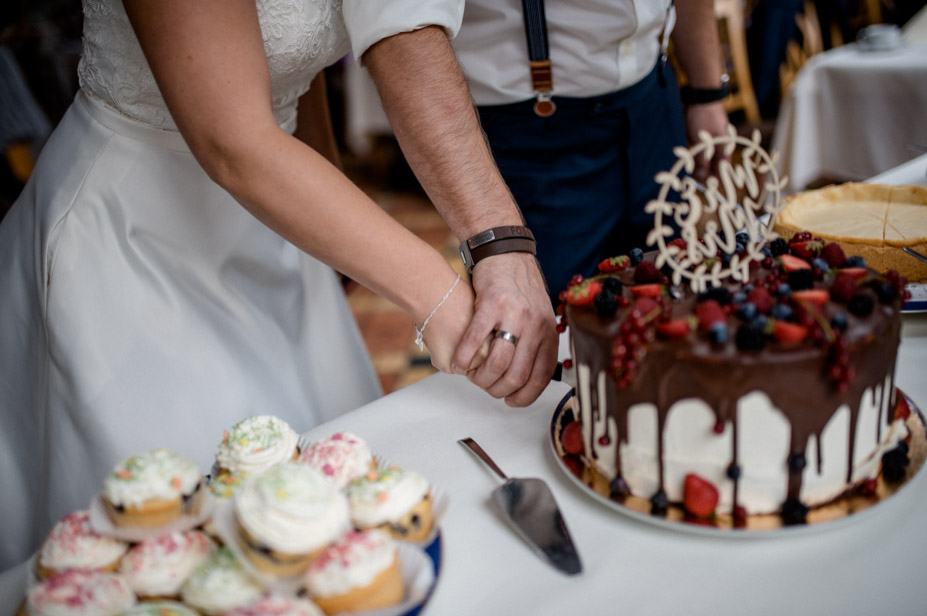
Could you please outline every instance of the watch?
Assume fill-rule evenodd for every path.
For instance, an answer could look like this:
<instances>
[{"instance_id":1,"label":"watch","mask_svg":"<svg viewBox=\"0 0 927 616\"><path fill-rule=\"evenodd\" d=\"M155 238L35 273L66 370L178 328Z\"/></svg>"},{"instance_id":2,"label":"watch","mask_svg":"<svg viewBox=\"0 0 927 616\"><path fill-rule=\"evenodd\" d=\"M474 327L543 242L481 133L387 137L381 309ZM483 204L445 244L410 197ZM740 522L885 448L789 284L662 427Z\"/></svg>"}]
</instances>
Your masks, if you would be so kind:
<instances>
[{"instance_id":1,"label":"watch","mask_svg":"<svg viewBox=\"0 0 927 616\"><path fill-rule=\"evenodd\" d=\"M726 98L730 93L730 85L728 75L722 73L721 80L721 85L717 88L695 88L687 85L680 89L681 100L684 104L689 105L705 104L720 101Z\"/></svg>"},{"instance_id":2,"label":"watch","mask_svg":"<svg viewBox=\"0 0 927 616\"><path fill-rule=\"evenodd\" d=\"M501 226L484 231L473 236L462 243L460 247L460 254L468 274L472 273L473 267L480 261L488 257L511 252L526 252L536 256L536 242L531 230L523 226Z\"/></svg>"}]
</instances>

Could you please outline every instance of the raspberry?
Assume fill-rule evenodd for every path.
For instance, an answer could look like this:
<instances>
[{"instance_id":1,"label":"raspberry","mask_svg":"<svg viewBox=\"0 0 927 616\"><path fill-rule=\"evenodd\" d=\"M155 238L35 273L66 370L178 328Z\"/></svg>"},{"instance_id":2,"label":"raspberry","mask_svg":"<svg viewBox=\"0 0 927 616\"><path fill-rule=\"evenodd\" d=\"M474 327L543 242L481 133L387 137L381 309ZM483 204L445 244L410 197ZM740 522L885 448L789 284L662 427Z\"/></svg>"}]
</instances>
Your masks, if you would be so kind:
<instances>
[{"instance_id":1,"label":"raspberry","mask_svg":"<svg viewBox=\"0 0 927 616\"><path fill-rule=\"evenodd\" d=\"M775 304L774 300L765 287L758 287L749 293L746 301L754 304L760 314L768 314Z\"/></svg>"},{"instance_id":2,"label":"raspberry","mask_svg":"<svg viewBox=\"0 0 927 616\"><path fill-rule=\"evenodd\" d=\"M793 235L789 242L790 245L799 242L804 242L812 240L812 233L805 231L801 231Z\"/></svg>"},{"instance_id":3,"label":"raspberry","mask_svg":"<svg viewBox=\"0 0 927 616\"><path fill-rule=\"evenodd\" d=\"M634 281L639 284L659 282L663 279L663 275L652 262L641 262L637 267L634 273Z\"/></svg>"},{"instance_id":4,"label":"raspberry","mask_svg":"<svg viewBox=\"0 0 927 616\"><path fill-rule=\"evenodd\" d=\"M848 303L856 293L857 286L855 279L851 276L844 274L839 274L835 279L830 292L831 297L836 301L843 303Z\"/></svg>"},{"instance_id":5,"label":"raspberry","mask_svg":"<svg viewBox=\"0 0 927 616\"><path fill-rule=\"evenodd\" d=\"M699 328L704 331L708 331L715 322L722 322L726 320L726 315L724 310L718 302L714 300L707 300L697 305L695 309L695 314L699 322Z\"/></svg>"},{"instance_id":6,"label":"raspberry","mask_svg":"<svg viewBox=\"0 0 927 616\"><path fill-rule=\"evenodd\" d=\"M829 266L836 268L842 267L846 261L846 256L840 245L836 243L828 243L822 248L819 256L830 265Z\"/></svg>"}]
</instances>

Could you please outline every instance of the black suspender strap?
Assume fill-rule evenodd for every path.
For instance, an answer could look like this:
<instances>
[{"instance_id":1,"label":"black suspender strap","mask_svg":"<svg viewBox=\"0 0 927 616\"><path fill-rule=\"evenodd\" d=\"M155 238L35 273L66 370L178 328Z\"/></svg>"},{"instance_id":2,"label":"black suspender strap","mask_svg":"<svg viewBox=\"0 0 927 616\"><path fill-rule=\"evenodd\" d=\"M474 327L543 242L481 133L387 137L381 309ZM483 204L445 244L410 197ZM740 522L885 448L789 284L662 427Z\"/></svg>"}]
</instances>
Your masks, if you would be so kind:
<instances>
[{"instance_id":1,"label":"black suspender strap","mask_svg":"<svg viewBox=\"0 0 927 616\"><path fill-rule=\"evenodd\" d=\"M522 0L532 86L536 94L535 113L540 116L548 116L554 113L556 108L551 98L553 86L552 69L549 54L546 20L544 6L544 0Z\"/></svg>"}]
</instances>

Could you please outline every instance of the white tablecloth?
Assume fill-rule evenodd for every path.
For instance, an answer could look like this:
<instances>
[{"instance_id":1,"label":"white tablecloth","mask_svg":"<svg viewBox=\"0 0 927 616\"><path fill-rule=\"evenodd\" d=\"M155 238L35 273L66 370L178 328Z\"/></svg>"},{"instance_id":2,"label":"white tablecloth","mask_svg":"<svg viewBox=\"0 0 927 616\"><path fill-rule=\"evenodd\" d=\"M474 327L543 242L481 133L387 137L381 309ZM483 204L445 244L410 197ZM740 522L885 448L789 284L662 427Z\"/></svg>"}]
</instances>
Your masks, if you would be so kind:
<instances>
[{"instance_id":1,"label":"white tablecloth","mask_svg":"<svg viewBox=\"0 0 927 616\"><path fill-rule=\"evenodd\" d=\"M783 102L775 130L772 147L780 153L779 173L789 176L786 194L806 189L807 184L824 176L839 181L861 181L906 162L920 153L909 146L927 147L927 41L907 42L896 51L876 52L861 51L856 44L849 44L814 56L804 65Z\"/></svg>"},{"instance_id":2,"label":"white tablecloth","mask_svg":"<svg viewBox=\"0 0 927 616\"><path fill-rule=\"evenodd\" d=\"M554 410L570 386L553 382L532 407L512 410L458 376L437 374L309 431L310 438L323 438L339 430L348 430L366 438L376 453L389 462L418 470L449 495L450 506L441 522L443 554L435 591L423 612L425 616L478 615L487 616L591 614L706 615L860 614L923 615L927 543L927 471L922 471L894 497L844 521L828 525L761 534L707 537L641 523L597 502L567 478L552 454L548 433ZM573 578L560 574L530 551L493 510L488 498L500 481L456 441L466 435L475 438L509 476L537 476L549 482L581 555L585 572ZM927 313L905 315L896 374L898 386L927 412ZM25 565L0 575L0 603L11 615L21 596L26 577Z\"/></svg>"}]
</instances>

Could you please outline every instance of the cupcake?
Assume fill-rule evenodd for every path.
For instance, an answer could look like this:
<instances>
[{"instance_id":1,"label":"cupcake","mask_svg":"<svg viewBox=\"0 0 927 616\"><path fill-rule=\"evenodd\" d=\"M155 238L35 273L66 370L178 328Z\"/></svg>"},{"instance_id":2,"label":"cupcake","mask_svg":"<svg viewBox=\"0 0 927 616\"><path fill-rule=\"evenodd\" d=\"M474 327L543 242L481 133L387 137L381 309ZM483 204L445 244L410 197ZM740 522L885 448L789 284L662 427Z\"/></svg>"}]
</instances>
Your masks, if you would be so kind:
<instances>
[{"instance_id":1,"label":"cupcake","mask_svg":"<svg viewBox=\"0 0 927 616\"><path fill-rule=\"evenodd\" d=\"M223 616L324 616L322 610L308 599L271 593L245 606L234 609L223 614Z\"/></svg>"},{"instance_id":2,"label":"cupcake","mask_svg":"<svg viewBox=\"0 0 927 616\"><path fill-rule=\"evenodd\" d=\"M434 524L431 491L427 480L418 473L393 466L372 471L361 477L356 478L348 485L347 493L353 525L359 529L380 528L397 539L416 542L425 540L430 534Z\"/></svg>"},{"instance_id":3,"label":"cupcake","mask_svg":"<svg viewBox=\"0 0 927 616\"><path fill-rule=\"evenodd\" d=\"M376 468L376 463L369 447L362 439L353 434L346 432L339 432L324 440L312 443L298 455L297 461L315 468L334 481L339 488L345 488L352 479Z\"/></svg>"},{"instance_id":4,"label":"cupcake","mask_svg":"<svg viewBox=\"0 0 927 616\"><path fill-rule=\"evenodd\" d=\"M123 559L119 569L140 599L153 600L179 599L182 585L195 569L206 561L213 547L211 540L202 532L197 530L175 532L148 539L132 547Z\"/></svg>"},{"instance_id":5,"label":"cupcake","mask_svg":"<svg viewBox=\"0 0 927 616\"><path fill-rule=\"evenodd\" d=\"M229 474L239 476L244 476L262 471L278 463L294 459L298 453L298 434L282 419L269 415L256 415L244 419L225 431L216 456L217 475Z\"/></svg>"},{"instance_id":6,"label":"cupcake","mask_svg":"<svg viewBox=\"0 0 927 616\"><path fill-rule=\"evenodd\" d=\"M234 500L234 512L238 530L238 542L243 553L260 572L280 576L293 576L305 571L312 559L325 547L350 528L347 500L334 484L319 472L307 466L291 462L279 464L247 479Z\"/></svg>"},{"instance_id":7,"label":"cupcake","mask_svg":"<svg viewBox=\"0 0 927 616\"><path fill-rule=\"evenodd\" d=\"M103 501L115 526L152 527L162 526L184 515L195 515L199 512L201 491L201 473L194 463L180 455L160 447L148 453L132 456L115 466L104 481Z\"/></svg>"},{"instance_id":8,"label":"cupcake","mask_svg":"<svg viewBox=\"0 0 927 616\"><path fill-rule=\"evenodd\" d=\"M213 551L207 560L196 569L184 583L181 589L182 602L203 614L214 615L246 605L262 596L263 590L260 584L248 574L241 564L227 547L220 547Z\"/></svg>"},{"instance_id":9,"label":"cupcake","mask_svg":"<svg viewBox=\"0 0 927 616\"><path fill-rule=\"evenodd\" d=\"M396 542L386 533L378 530L364 531L351 531L329 547L311 565L305 576L306 592L327 615L385 608L399 603L403 600L404 590Z\"/></svg>"},{"instance_id":10,"label":"cupcake","mask_svg":"<svg viewBox=\"0 0 927 616\"><path fill-rule=\"evenodd\" d=\"M198 612L178 602L172 601L156 601L140 603L124 612L121 616L199 616Z\"/></svg>"},{"instance_id":11,"label":"cupcake","mask_svg":"<svg viewBox=\"0 0 927 616\"><path fill-rule=\"evenodd\" d=\"M119 574L74 569L50 576L28 590L25 605L25 615L32 616L118 616L136 604L136 598L127 581Z\"/></svg>"},{"instance_id":12,"label":"cupcake","mask_svg":"<svg viewBox=\"0 0 927 616\"><path fill-rule=\"evenodd\" d=\"M128 544L116 539L99 535L91 527L89 510L80 510L68 514L55 525L41 547L37 561L37 574L40 579L71 569L96 570L112 572L116 571L122 558L128 549Z\"/></svg>"}]
</instances>

